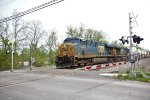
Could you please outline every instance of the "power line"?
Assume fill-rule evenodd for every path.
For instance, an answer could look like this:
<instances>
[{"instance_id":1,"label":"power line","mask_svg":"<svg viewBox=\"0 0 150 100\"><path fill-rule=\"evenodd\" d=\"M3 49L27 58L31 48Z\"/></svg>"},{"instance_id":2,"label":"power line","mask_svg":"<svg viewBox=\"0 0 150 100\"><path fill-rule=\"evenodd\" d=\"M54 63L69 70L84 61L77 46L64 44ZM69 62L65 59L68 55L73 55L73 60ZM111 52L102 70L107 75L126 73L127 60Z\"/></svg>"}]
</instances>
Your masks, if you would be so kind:
<instances>
[{"instance_id":1,"label":"power line","mask_svg":"<svg viewBox=\"0 0 150 100\"><path fill-rule=\"evenodd\" d=\"M42 9L50 6L58 3L63 1L65 0L53 0L51 1L50 1L35 7L30 9L16 14L9 17L4 18L0 19L0 23L12 20L13 19L24 16L25 15L29 14Z\"/></svg>"}]
</instances>

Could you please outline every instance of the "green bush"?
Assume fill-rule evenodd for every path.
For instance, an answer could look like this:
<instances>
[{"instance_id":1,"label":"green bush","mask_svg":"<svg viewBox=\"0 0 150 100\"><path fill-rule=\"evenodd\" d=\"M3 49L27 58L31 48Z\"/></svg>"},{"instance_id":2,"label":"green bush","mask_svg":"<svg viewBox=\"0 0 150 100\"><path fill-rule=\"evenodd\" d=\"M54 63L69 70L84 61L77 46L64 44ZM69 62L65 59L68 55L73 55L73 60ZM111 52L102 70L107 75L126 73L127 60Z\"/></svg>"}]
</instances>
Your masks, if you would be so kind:
<instances>
[{"instance_id":1,"label":"green bush","mask_svg":"<svg viewBox=\"0 0 150 100\"><path fill-rule=\"evenodd\" d=\"M138 77L134 80L145 82L149 82L150 80L150 78L140 78Z\"/></svg>"},{"instance_id":2,"label":"green bush","mask_svg":"<svg viewBox=\"0 0 150 100\"><path fill-rule=\"evenodd\" d=\"M145 75L150 76L150 72L146 72L148 73L145 73Z\"/></svg>"},{"instance_id":3,"label":"green bush","mask_svg":"<svg viewBox=\"0 0 150 100\"><path fill-rule=\"evenodd\" d=\"M44 66L43 65L43 63L39 62L35 62L34 61L33 66L40 67Z\"/></svg>"},{"instance_id":4,"label":"green bush","mask_svg":"<svg viewBox=\"0 0 150 100\"><path fill-rule=\"evenodd\" d=\"M140 72L136 72L136 77L139 78L143 78L143 74Z\"/></svg>"},{"instance_id":5,"label":"green bush","mask_svg":"<svg viewBox=\"0 0 150 100\"><path fill-rule=\"evenodd\" d=\"M129 74L130 72L130 70L127 70L126 74Z\"/></svg>"},{"instance_id":6,"label":"green bush","mask_svg":"<svg viewBox=\"0 0 150 100\"><path fill-rule=\"evenodd\" d=\"M136 77L134 77L128 74L129 75L124 76L120 74L116 77L119 79L124 80L133 80L145 82L150 82L150 78L146 77L143 76L142 72L136 72ZM150 73L147 73L147 75L150 75Z\"/></svg>"}]
</instances>

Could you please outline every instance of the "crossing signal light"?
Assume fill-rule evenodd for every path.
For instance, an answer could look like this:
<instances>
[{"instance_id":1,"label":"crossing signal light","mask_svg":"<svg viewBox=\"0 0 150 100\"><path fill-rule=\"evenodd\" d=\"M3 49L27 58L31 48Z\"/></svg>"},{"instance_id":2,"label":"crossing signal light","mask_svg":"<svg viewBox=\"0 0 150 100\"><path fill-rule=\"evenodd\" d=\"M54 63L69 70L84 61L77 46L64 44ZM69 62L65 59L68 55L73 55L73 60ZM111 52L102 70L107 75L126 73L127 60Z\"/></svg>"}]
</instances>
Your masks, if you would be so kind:
<instances>
[{"instance_id":1,"label":"crossing signal light","mask_svg":"<svg viewBox=\"0 0 150 100\"><path fill-rule=\"evenodd\" d=\"M123 36L122 37L122 38L118 40L122 41L122 42L124 45L126 41L127 43L128 44L129 43L128 39L125 40Z\"/></svg>"},{"instance_id":2,"label":"crossing signal light","mask_svg":"<svg viewBox=\"0 0 150 100\"><path fill-rule=\"evenodd\" d=\"M8 46L6 46L6 54L9 54L10 52Z\"/></svg>"},{"instance_id":3,"label":"crossing signal light","mask_svg":"<svg viewBox=\"0 0 150 100\"><path fill-rule=\"evenodd\" d=\"M145 39L141 38L139 37L141 36L137 36L136 35L132 36L133 38L133 42L139 44L141 43L139 42Z\"/></svg>"},{"instance_id":4,"label":"crossing signal light","mask_svg":"<svg viewBox=\"0 0 150 100\"><path fill-rule=\"evenodd\" d=\"M128 39L124 41L127 42L128 45L129 43Z\"/></svg>"},{"instance_id":5,"label":"crossing signal light","mask_svg":"<svg viewBox=\"0 0 150 100\"><path fill-rule=\"evenodd\" d=\"M6 50L6 54L9 54L11 52L8 50Z\"/></svg>"},{"instance_id":6,"label":"crossing signal light","mask_svg":"<svg viewBox=\"0 0 150 100\"><path fill-rule=\"evenodd\" d=\"M125 41L123 35L121 39L118 40L122 41L123 44L125 44Z\"/></svg>"},{"instance_id":7,"label":"crossing signal light","mask_svg":"<svg viewBox=\"0 0 150 100\"><path fill-rule=\"evenodd\" d=\"M137 43L138 44L140 44L140 40L141 41L145 39L139 37Z\"/></svg>"},{"instance_id":8,"label":"crossing signal light","mask_svg":"<svg viewBox=\"0 0 150 100\"><path fill-rule=\"evenodd\" d=\"M137 43L138 39L138 36L135 35L131 37L133 37L133 42L136 43Z\"/></svg>"}]
</instances>

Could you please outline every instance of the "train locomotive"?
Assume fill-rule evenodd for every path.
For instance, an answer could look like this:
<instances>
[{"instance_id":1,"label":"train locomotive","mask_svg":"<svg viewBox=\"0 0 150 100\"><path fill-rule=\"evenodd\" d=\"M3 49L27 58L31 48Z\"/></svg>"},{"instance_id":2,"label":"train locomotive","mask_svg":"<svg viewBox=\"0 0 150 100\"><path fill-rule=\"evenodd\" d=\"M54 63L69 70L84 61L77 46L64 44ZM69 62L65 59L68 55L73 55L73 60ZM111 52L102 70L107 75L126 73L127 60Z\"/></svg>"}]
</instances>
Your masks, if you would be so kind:
<instances>
[{"instance_id":1,"label":"train locomotive","mask_svg":"<svg viewBox=\"0 0 150 100\"><path fill-rule=\"evenodd\" d=\"M97 42L89 40L82 39L77 37L69 37L71 38L66 38L63 43L59 46L57 53L56 60L56 68L65 68L74 66L89 65L97 63L106 62L112 62L116 61L127 60L129 56L129 50L128 48L124 48L113 46L109 44Z\"/></svg>"}]
</instances>

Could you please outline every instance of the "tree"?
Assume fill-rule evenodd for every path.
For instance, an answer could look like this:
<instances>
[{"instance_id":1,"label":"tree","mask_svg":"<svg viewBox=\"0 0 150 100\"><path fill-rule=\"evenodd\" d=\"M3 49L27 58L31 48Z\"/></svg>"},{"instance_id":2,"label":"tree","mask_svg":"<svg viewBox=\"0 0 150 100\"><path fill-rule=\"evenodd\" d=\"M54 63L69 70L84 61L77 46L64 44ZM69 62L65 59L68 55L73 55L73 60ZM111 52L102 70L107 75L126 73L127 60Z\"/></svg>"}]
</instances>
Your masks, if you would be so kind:
<instances>
[{"instance_id":1,"label":"tree","mask_svg":"<svg viewBox=\"0 0 150 100\"><path fill-rule=\"evenodd\" d=\"M111 42L111 45L118 47L124 47L124 45L117 40L115 40Z\"/></svg>"},{"instance_id":2,"label":"tree","mask_svg":"<svg viewBox=\"0 0 150 100\"><path fill-rule=\"evenodd\" d=\"M39 51L41 50L37 48L40 47L41 44L39 42L42 40L43 36L43 35L47 32L43 29L42 24L40 21L36 20L37 21L34 20L29 23L30 25L28 28L27 39L29 40L27 40L29 43L30 51L30 55L28 56L35 58L36 61L35 64L38 63L38 60L37 60L39 56Z\"/></svg>"},{"instance_id":3,"label":"tree","mask_svg":"<svg viewBox=\"0 0 150 100\"><path fill-rule=\"evenodd\" d=\"M67 28L67 32L66 33L67 37L77 37L84 38L85 36L84 37L85 33L85 25L83 24L81 24L79 28L71 26L68 26Z\"/></svg>"},{"instance_id":4,"label":"tree","mask_svg":"<svg viewBox=\"0 0 150 100\"><path fill-rule=\"evenodd\" d=\"M56 48L58 47L59 43L57 42L58 38L57 37L56 32L57 31L53 30L51 31L50 32L50 33L48 37L48 39L46 43L47 47L48 45L49 51L49 63L50 61L49 65L54 64L54 61L55 57L54 52L56 52Z\"/></svg>"},{"instance_id":5,"label":"tree","mask_svg":"<svg viewBox=\"0 0 150 100\"><path fill-rule=\"evenodd\" d=\"M98 42L102 41L104 38L102 31L98 31L93 29L91 29L90 28L86 30L85 35L86 39L92 40Z\"/></svg>"},{"instance_id":6,"label":"tree","mask_svg":"<svg viewBox=\"0 0 150 100\"><path fill-rule=\"evenodd\" d=\"M30 58L29 56L30 52L29 48L23 48L20 55L22 63L22 67L23 66L23 62L26 62L24 61L28 62Z\"/></svg>"},{"instance_id":7,"label":"tree","mask_svg":"<svg viewBox=\"0 0 150 100\"><path fill-rule=\"evenodd\" d=\"M30 47L32 50L30 51L33 51L37 49L38 44L40 40L46 32L42 27L42 25L40 21L36 21L34 20L30 22L30 24L27 36L28 38L29 43L30 41Z\"/></svg>"},{"instance_id":8,"label":"tree","mask_svg":"<svg viewBox=\"0 0 150 100\"><path fill-rule=\"evenodd\" d=\"M28 23L21 19L21 17L18 17L12 20L12 25L13 31L11 32L12 36L12 39L11 40L15 39L14 40L14 51L16 52L19 48L21 43L27 39L25 38L27 38L25 34L27 30L28 26ZM17 10L14 10L13 13L13 15L16 15L17 14Z\"/></svg>"},{"instance_id":9,"label":"tree","mask_svg":"<svg viewBox=\"0 0 150 100\"><path fill-rule=\"evenodd\" d=\"M34 55L35 57L35 62L33 64L34 66L39 67L44 66L46 61L47 61L47 57L48 59L47 54L47 50L46 50L44 45L42 45L38 48L37 48L35 52L36 52L36 55Z\"/></svg>"},{"instance_id":10,"label":"tree","mask_svg":"<svg viewBox=\"0 0 150 100\"><path fill-rule=\"evenodd\" d=\"M6 21L6 22L0 23L0 43L1 43L0 45L3 46L5 48L7 44L8 46L9 36L11 36L9 35L9 22ZM6 40L8 40L6 41ZM7 43L6 43L7 42Z\"/></svg>"},{"instance_id":11,"label":"tree","mask_svg":"<svg viewBox=\"0 0 150 100\"><path fill-rule=\"evenodd\" d=\"M78 34L77 29L78 28L71 27L73 26L68 26L67 28L67 32L66 33L67 37L72 37L77 36L77 32Z\"/></svg>"},{"instance_id":12,"label":"tree","mask_svg":"<svg viewBox=\"0 0 150 100\"><path fill-rule=\"evenodd\" d=\"M68 26L67 29L67 33L66 31L67 37L75 37L84 38L88 40L91 40L99 42L109 42L105 40L105 36L103 31L99 31L89 28L87 28L86 30L85 25L81 24L79 28L71 26Z\"/></svg>"},{"instance_id":13,"label":"tree","mask_svg":"<svg viewBox=\"0 0 150 100\"><path fill-rule=\"evenodd\" d=\"M10 66L11 62L10 64L11 58L10 54L7 53L10 53L11 47L10 49L11 44L9 42L9 35L10 37L9 31L10 27L9 29L10 25L9 22L5 21L7 22L0 23L0 70L3 70L10 69Z\"/></svg>"}]
</instances>

